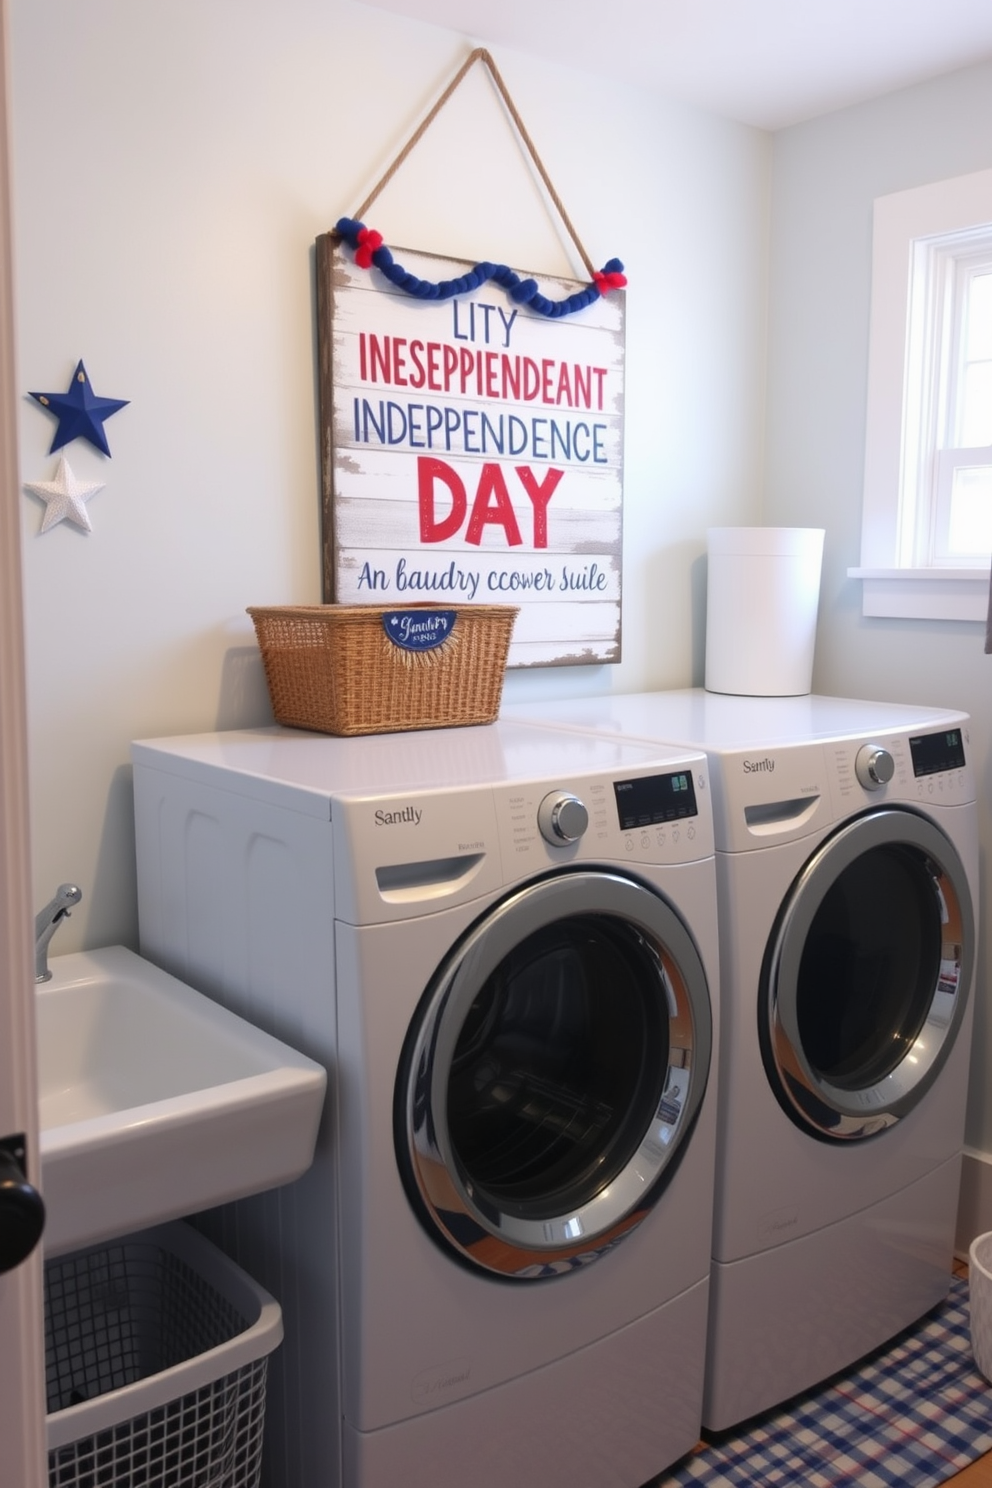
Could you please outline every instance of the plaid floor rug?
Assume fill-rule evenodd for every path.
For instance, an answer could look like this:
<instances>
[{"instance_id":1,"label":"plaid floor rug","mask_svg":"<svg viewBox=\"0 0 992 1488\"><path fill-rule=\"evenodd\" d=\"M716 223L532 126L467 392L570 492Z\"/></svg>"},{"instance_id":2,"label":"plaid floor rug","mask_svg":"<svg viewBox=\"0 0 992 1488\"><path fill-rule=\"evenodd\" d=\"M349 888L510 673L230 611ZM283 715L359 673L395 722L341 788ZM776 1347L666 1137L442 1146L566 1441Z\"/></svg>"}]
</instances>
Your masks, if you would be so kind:
<instances>
[{"instance_id":1,"label":"plaid floor rug","mask_svg":"<svg viewBox=\"0 0 992 1488\"><path fill-rule=\"evenodd\" d=\"M971 1355L967 1280L955 1279L948 1300L883 1350L876 1353L855 1369L759 1418L736 1434L716 1437L656 1481L657 1488L790 1488L835 1488L842 1484L863 1488L929 1488L944 1481L992 1448L992 1389L979 1373Z\"/></svg>"}]
</instances>

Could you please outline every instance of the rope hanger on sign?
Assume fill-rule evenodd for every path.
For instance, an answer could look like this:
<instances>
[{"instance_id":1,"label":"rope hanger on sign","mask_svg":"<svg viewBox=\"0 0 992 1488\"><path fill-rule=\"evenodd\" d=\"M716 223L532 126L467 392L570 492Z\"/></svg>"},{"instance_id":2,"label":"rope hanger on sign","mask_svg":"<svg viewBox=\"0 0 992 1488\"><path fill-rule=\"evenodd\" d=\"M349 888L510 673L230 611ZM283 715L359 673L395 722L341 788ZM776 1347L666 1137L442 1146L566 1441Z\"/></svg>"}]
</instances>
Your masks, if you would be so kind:
<instances>
[{"instance_id":1,"label":"rope hanger on sign","mask_svg":"<svg viewBox=\"0 0 992 1488\"><path fill-rule=\"evenodd\" d=\"M473 50L461 68L357 211L355 218L341 217L334 228L354 251L356 265L367 269L373 265L393 284L413 297L425 300L444 300L473 290L490 280L504 287L513 301L549 318L559 318L585 308L612 290L623 288L627 284L620 259L610 259L600 271L596 271L570 220L491 55L484 47ZM518 132L529 153L549 195L590 276L590 285L560 301L553 301L542 295L534 278L523 279L505 265L482 261L457 279L432 282L418 278L396 263L380 234L361 220L444 107L476 61L484 62Z\"/></svg>"}]
</instances>

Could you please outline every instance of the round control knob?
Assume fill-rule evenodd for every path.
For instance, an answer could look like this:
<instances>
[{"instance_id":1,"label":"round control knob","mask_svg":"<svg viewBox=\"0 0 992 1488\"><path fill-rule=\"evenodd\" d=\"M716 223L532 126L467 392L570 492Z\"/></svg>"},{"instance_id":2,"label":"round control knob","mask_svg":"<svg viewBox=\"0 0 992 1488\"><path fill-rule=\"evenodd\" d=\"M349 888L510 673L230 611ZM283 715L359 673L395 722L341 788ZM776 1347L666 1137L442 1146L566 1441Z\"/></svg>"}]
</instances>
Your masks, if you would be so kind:
<instances>
[{"instance_id":1,"label":"round control knob","mask_svg":"<svg viewBox=\"0 0 992 1488\"><path fill-rule=\"evenodd\" d=\"M586 831L589 819L587 809L579 798L565 791L555 791L548 794L541 802L538 812L538 826L544 838L553 845L558 846L578 841Z\"/></svg>"},{"instance_id":2,"label":"round control knob","mask_svg":"<svg viewBox=\"0 0 992 1488\"><path fill-rule=\"evenodd\" d=\"M895 768L893 755L884 747L872 744L866 744L859 749L855 762L856 776L866 790L878 790L893 779Z\"/></svg>"}]
</instances>

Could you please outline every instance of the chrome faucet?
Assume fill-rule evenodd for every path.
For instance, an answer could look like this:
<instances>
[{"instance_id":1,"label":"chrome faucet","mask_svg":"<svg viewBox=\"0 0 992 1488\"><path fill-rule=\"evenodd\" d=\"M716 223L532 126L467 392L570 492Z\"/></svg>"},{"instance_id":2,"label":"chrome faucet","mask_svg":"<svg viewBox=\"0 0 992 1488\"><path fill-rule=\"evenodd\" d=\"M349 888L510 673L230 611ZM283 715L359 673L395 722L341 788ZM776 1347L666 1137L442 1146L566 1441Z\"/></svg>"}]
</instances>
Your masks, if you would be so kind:
<instances>
[{"instance_id":1,"label":"chrome faucet","mask_svg":"<svg viewBox=\"0 0 992 1488\"><path fill-rule=\"evenodd\" d=\"M62 920L69 917L71 907L79 903L82 897L82 889L68 882L59 886L53 899L35 916L35 980L37 984L51 979L52 973L48 966L48 947Z\"/></svg>"}]
</instances>

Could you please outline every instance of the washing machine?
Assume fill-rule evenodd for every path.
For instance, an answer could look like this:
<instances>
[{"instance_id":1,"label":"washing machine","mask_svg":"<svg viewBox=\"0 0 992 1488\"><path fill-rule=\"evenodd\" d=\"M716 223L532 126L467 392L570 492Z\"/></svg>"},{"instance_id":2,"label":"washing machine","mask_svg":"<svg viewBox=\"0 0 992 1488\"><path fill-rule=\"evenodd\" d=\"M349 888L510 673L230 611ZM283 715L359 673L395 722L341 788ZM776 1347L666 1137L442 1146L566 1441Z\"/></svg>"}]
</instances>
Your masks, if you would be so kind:
<instances>
[{"instance_id":1,"label":"washing machine","mask_svg":"<svg viewBox=\"0 0 992 1488\"><path fill-rule=\"evenodd\" d=\"M266 1424L268 1488L437 1488L440 1483L500 1488L636 1488L695 1445L700 1430L708 1306L716 1108L716 1025L710 994L719 976L712 802L704 754L499 722L487 727L339 739L277 728L148 741L133 746L141 949L146 956L327 1064L332 1089L313 1167L299 1182L199 1221L282 1302L287 1340L273 1364Z\"/></svg>"},{"instance_id":2,"label":"washing machine","mask_svg":"<svg viewBox=\"0 0 992 1488\"><path fill-rule=\"evenodd\" d=\"M704 1423L723 1430L828 1377L895 1335L942 1299L949 1288L968 1083L978 872L977 824L966 714L826 697L746 698L689 690L515 707L511 715L622 738L678 741L707 751L713 788L721 926L721 1084L710 1327Z\"/></svg>"}]
</instances>

